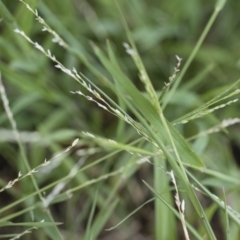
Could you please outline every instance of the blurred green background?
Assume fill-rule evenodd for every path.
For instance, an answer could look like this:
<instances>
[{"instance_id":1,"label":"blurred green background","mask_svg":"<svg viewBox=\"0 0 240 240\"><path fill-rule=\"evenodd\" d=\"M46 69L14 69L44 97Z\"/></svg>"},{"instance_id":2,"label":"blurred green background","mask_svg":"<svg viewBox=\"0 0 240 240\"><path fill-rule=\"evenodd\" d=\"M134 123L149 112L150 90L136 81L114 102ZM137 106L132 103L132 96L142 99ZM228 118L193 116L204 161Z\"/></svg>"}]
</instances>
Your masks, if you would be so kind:
<instances>
[{"instance_id":1,"label":"blurred green background","mask_svg":"<svg viewBox=\"0 0 240 240\"><path fill-rule=\"evenodd\" d=\"M90 67L96 69L105 76L109 76L95 56L90 43L92 42L106 50L106 39L110 40L117 54L119 64L133 82L142 90L144 89L139 79L137 70L129 55L125 51L123 44L127 39L114 1L108 0L89 1L85 0L57 0L45 1L25 0L33 9L37 8L40 15L74 50L65 50L53 42L51 34L41 31L42 27L34 18L33 14L27 10L25 5L16 0L1 0L13 16L8 19L2 7L0 14L0 70L17 126L20 132L27 132L25 146L31 167L37 166L71 144L72 140L83 131L88 131L97 135L127 143L136 138L136 132L127 125L123 133L116 133L117 118L104 111L95 104L81 97L71 94L70 91L82 90L81 86L65 74L55 68L53 63L13 31L16 28L22 29L32 39L48 49L68 68L74 67L81 72L114 99L118 101L117 97L102 78L96 76ZM183 66L199 38L214 9L215 1L198 0L166 1L123 0L118 2L127 21L145 66L156 90L160 91L171 75L176 64L175 54L183 58ZM178 89L165 110L166 117L172 121L220 93L225 85L233 83L240 78L240 1L229 0L221 11ZM240 126L237 124L229 128L229 133L218 133L205 137L197 147L200 155L214 169L229 174L238 174L240 159ZM136 173L129 181L127 186L123 183L118 192L121 203L119 209L112 216L113 220L120 220L128 213L148 199L152 194L142 186L141 179L152 181L151 165L135 169ZM22 165L18 148L10 133L4 134L4 130L12 130L1 104L0 125L0 160L2 185L15 177L19 170L26 171ZM76 212L90 211L95 187L82 191L80 195L75 195L68 203L53 207L54 216L60 221L66 220L62 231L70 230L83 234L87 213L80 213L78 227L70 225L76 216ZM153 239L154 206L150 204L133 216L129 229L125 228L108 233L103 231L99 239L130 239ZM178 128L186 138L219 123L225 119L239 117L239 102L214 112L215 117L210 115ZM40 187L56 179L70 171L80 156L76 153L65 158L50 174L39 175L38 179ZM75 185L116 168L119 164L118 159L124 159L124 153L102 166L92 168L70 184ZM21 188L28 193L28 184L24 181L11 191L4 194L0 204L3 206L21 195ZM102 195L99 199L100 203L108 193L116 179L113 178L104 184L100 184ZM92 147L98 152L95 156L99 157L105 154L95 144L85 139L80 150ZM222 187L210 177L204 179L210 187ZM72 204L77 209L71 209ZM91 156L87 161L92 162ZM220 225L217 220L216 228Z\"/></svg>"}]
</instances>

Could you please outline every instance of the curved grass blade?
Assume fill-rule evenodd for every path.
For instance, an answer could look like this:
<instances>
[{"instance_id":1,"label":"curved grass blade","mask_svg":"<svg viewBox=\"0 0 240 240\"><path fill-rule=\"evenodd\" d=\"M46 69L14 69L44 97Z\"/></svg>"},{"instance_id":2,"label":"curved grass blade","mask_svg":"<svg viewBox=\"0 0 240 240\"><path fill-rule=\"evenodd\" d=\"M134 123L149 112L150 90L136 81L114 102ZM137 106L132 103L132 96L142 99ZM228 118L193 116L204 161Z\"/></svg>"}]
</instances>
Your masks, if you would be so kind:
<instances>
[{"instance_id":1,"label":"curved grass blade","mask_svg":"<svg viewBox=\"0 0 240 240\"><path fill-rule=\"evenodd\" d=\"M142 180L145 185L162 201L174 214L180 221L180 217L181 219L179 212L177 211L162 198L148 183L143 180ZM189 231L193 234L196 239L201 240L202 240L202 238L194 228L186 221L186 225Z\"/></svg>"},{"instance_id":2,"label":"curved grass blade","mask_svg":"<svg viewBox=\"0 0 240 240\"><path fill-rule=\"evenodd\" d=\"M57 222L31 222L15 223L11 222L7 221L8 222L0 222L0 227L14 227L18 226L33 227L47 227L56 225L60 225L63 223Z\"/></svg>"},{"instance_id":3,"label":"curved grass blade","mask_svg":"<svg viewBox=\"0 0 240 240\"><path fill-rule=\"evenodd\" d=\"M91 232L91 227L94 213L96 208L96 204L98 195L98 192L96 191L93 203L90 214L87 225L87 227L84 239L89 240L87 239L92 239L92 236L94 232L92 230Z\"/></svg>"},{"instance_id":4,"label":"curved grass blade","mask_svg":"<svg viewBox=\"0 0 240 240\"><path fill-rule=\"evenodd\" d=\"M187 172L188 176L193 180L198 187L200 189L210 198L223 210L225 210L226 209L225 204L224 202L220 200L217 196L213 194L197 180L188 170ZM228 205L227 210L228 216L229 216L231 220L233 220L239 227L240 225L240 213L239 213L235 211L230 207Z\"/></svg>"},{"instance_id":5,"label":"curved grass blade","mask_svg":"<svg viewBox=\"0 0 240 240\"><path fill-rule=\"evenodd\" d=\"M104 229L107 231L110 231L116 228L124 222L134 214L142 208L142 207L151 202L154 201L155 198L152 198L150 199L144 203L142 205L138 207L133 211L129 214L122 220L116 225L108 229Z\"/></svg>"},{"instance_id":6,"label":"curved grass blade","mask_svg":"<svg viewBox=\"0 0 240 240\"><path fill-rule=\"evenodd\" d=\"M200 37L193 50L183 68L180 74L174 83L172 88L169 92L164 100L162 108L164 110L168 103L170 99L173 95L178 86L183 78L193 60L201 46L203 42L211 28L217 17L219 13L222 9L224 6L226 2L226 0L217 0L214 11L213 12L209 20Z\"/></svg>"},{"instance_id":7,"label":"curved grass blade","mask_svg":"<svg viewBox=\"0 0 240 240\"><path fill-rule=\"evenodd\" d=\"M108 60L100 49L96 46L94 46L94 50L96 54L100 60L113 77L118 83L119 88L119 93L125 101L127 96L131 102L131 104L135 105L136 107L146 119L152 126L155 132L156 132L160 139L169 143L168 135L165 128L162 124L159 117L158 113L151 103L142 95L128 78L123 72ZM181 135L171 124L167 122L168 127L176 145L178 152L183 154L182 161L188 165L198 167L202 167L204 166L202 162L198 156L192 151L189 145Z\"/></svg>"}]
</instances>

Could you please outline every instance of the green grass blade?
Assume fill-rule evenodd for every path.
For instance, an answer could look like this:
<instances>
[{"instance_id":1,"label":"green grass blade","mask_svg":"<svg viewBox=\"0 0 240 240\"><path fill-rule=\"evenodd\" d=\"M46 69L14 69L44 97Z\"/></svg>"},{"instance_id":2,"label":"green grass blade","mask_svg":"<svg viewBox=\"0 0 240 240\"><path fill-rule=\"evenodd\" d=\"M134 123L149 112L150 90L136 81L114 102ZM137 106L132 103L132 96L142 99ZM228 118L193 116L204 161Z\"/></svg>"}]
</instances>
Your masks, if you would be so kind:
<instances>
[{"instance_id":1,"label":"green grass blade","mask_svg":"<svg viewBox=\"0 0 240 240\"><path fill-rule=\"evenodd\" d=\"M148 183L143 180L143 182L156 196L158 198L169 208L172 213L174 213L175 216L180 220L181 217L180 216L179 212L174 208L166 201L165 200L165 199L161 197L161 195L156 192ZM194 228L186 221L186 225L189 231L193 234L196 239L201 240L202 240L202 238ZM163 218L162 221L164 221Z\"/></svg>"},{"instance_id":2,"label":"green grass blade","mask_svg":"<svg viewBox=\"0 0 240 240\"><path fill-rule=\"evenodd\" d=\"M217 196L213 194L197 180L189 171L187 173L190 177L195 183L199 189L200 189L210 198L222 209L225 210L225 206L224 202L221 201ZM228 207L227 209L228 215L232 221L233 220L239 227L240 225L240 214L236 212L231 208Z\"/></svg>"},{"instance_id":3,"label":"green grass blade","mask_svg":"<svg viewBox=\"0 0 240 240\"><path fill-rule=\"evenodd\" d=\"M230 233L229 228L229 219L227 209L227 204L226 197L224 189L223 190L224 197L225 207L224 213L225 227L225 238L226 240L230 240L229 235L229 231Z\"/></svg>"},{"instance_id":4,"label":"green grass blade","mask_svg":"<svg viewBox=\"0 0 240 240\"><path fill-rule=\"evenodd\" d=\"M116 228L126 221L128 219L134 214L137 212L143 207L147 204L153 201L155 199L153 198L150 199L142 204L129 214L117 224L114 226L110 228L106 229L106 231L110 231Z\"/></svg>"},{"instance_id":5,"label":"green grass blade","mask_svg":"<svg viewBox=\"0 0 240 240\"><path fill-rule=\"evenodd\" d=\"M92 240L98 239L97 238L97 237L105 225L107 221L113 212L117 205L119 201L117 198L113 203L109 205L107 209L95 220L92 226Z\"/></svg>"},{"instance_id":6,"label":"green grass blade","mask_svg":"<svg viewBox=\"0 0 240 240\"><path fill-rule=\"evenodd\" d=\"M163 203L159 198L155 198L155 235L156 239L177 239L176 236L176 220L173 213L170 208ZM170 190L169 178L166 174L162 169L166 169L166 160L161 158L162 157L154 157L154 188L156 192L157 193L163 197L167 203L173 207L174 205L172 197L172 194Z\"/></svg>"},{"instance_id":7,"label":"green grass blade","mask_svg":"<svg viewBox=\"0 0 240 240\"><path fill-rule=\"evenodd\" d=\"M158 134L160 138L165 140L169 142L166 131L165 127L161 124L160 119L157 112L152 105L136 88L133 84L127 77L124 73L117 68L106 58L102 52L98 47L94 46L94 50L96 54L110 73L111 73L115 80L119 82L119 90L121 95L125 100L126 96L130 98L131 103L135 105L142 114L152 125L154 129L158 131ZM187 142L183 138L174 127L173 128L169 122L168 126L170 130L171 134L175 140L178 151L183 154L182 160L184 163L198 167L202 167L203 165L202 161L199 158L191 149Z\"/></svg>"},{"instance_id":8,"label":"green grass blade","mask_svg":"<svg viewBox=\"0 0 240 240\"><path fill-rule=\"evenodd\" d=\"M169 137L172 136L171 141L172 143L172 137L175 141L173 142L176 143L177 151L181 157L183 153L192 164L193 160L197 161L199 166L201 162L197 156L191 149L187 143L181 135L170 124L165 121L165 127L161 123L158 114L153 107L146 98L143 97L135 87L121 71L112 64L110 62L104 55L99 48L98 49L95 45L94 50L96 54L110 73L119 81L121 88L120 88L122 96L128 96L132 99L132 103L139 109L146 118L152 125L154 129L158 131L157 133L153 131L150 127L145 124L145 127L149 130L165 156L169 161L173 169L177 175L183 182L186 188L188 195L192 202L198 214L204 217L203 224L208 235L211 239L215 239L214 234L207 220L203 210L199 201L190 184L187 179L184 171L180 170L174 157L169 153L167 149L164 145L161 139L167 136L167 140L169 141ZM164 117L162 114L162 120ZM165 133L167 129L168 133ZM183 158L185 161L187 159ZM195 161L194 165L197 163ZM181 140L179 143L179 139Z\"/></svg>"},{"instance_id":9,"label":"green grass blade","mask_svg":"<svg viewBox=\"0 0 240 240\"><path fill-rule=\"evenodd\" d=\"M11 24L12 24L16 23L14 18L3 3L2 2L1 0L0 1L0 13L1 15L4 19L6 21Z\"/></svg>"},{"instance_id":10,"label":"green grass blade","mask_svg":"<svg viewBox=\"0 0 240 240\"><path fill-rule=\"evenodd\" d=\"M93 238L91 237L95 234L94 233L91 229L92 222L93 220L93 216L96 208L96 204L98 195L98 192L96 191L93 204L91 210L87 224L87 227L84 239L86 240L91 239Z\"/></svg>"},{"instance_id":11,"label":"green grass blade","mask_svg":"<svg viewBox=\"0 0 240 240\"><path fill-rule=\"evenodd\" d=\"M5 222L0 222L0 227L15 227L19 226L30 227L47 227L55 225L60 225L63 223L55 222L25 222L21 223Z\"/></svg>"},{"instance_id":12,"label":"green grass blade","mask_svg":"<svg viewBox=\"0 0 240 240\"><path fill-rule=\"evenodd\" d=\"M152 83L150 79L139 55L136 47L130 30L129 29L128 25L120 8L117 1L115 1L116 4L118 8L123 25L125 29L126 33L131 45L132 49L132 53L131 55L139 71L141 81L142 81L145 87L146 91L149 95L151 99L151 101L156 111L160 112L158 101L158 98L154 89Z\"/></svg>"},{"instance_id":13,"label":"green grass blade","mask_svg":"<svg viewBox=\"0 0 240 240\"><path fill-rule=\"evenodd\" d=\"M203 42L210 30L218 15L220 11L223 7L226 1L222 0L217 0L217 3L213 12L209 20L200 37L194 48L189 57L178 77L174 83L172 88L167 95L167 97L165 98L162 106L163 110L164 110L168 103L170 99L173 95L180 83L188 69L193 60L200 48Z\"/></svg>"}]
</instances>

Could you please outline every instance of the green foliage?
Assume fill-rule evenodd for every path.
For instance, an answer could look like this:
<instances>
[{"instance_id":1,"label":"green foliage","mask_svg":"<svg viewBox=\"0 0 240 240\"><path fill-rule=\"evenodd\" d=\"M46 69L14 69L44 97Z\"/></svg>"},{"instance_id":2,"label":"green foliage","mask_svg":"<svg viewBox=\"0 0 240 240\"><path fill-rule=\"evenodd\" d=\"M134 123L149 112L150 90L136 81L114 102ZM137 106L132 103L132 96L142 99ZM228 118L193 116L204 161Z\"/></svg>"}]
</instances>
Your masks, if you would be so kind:
<instances>
[{"instance_id":1,"label":"green foliage","mask_svg":"<svg viewBox=\"0 0 240 240\"><path fill-rule=\"evenodd\" d=\"M0 43L1 50L0 63L1 78L0 89L2 101L0 120L0 163L2 167L0 182L1 205L0 214L0 238L11 239L68 239L141 239L145 236L156 240L172 239L234 239L238 239L240 222L239 189L239 170L232 149L240 149L238 101L240 61L238 51L239 34L236 30L239 20L237 7L240 3L233 3L222 0L204 2L196 1L145 1L141 0L123 1L44 1L11 1L1 0L0 5L1 30Z\"/></svg>"}]
</instances>

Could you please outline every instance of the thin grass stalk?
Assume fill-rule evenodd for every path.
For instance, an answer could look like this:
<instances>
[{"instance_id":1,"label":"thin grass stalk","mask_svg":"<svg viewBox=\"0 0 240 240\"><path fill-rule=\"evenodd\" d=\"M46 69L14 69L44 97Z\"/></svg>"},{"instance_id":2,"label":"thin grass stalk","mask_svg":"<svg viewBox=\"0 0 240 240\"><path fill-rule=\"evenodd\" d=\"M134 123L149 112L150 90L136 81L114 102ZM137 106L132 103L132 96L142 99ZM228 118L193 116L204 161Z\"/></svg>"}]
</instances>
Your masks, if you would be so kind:
<instances>
[{"instance_id":1,"label":"thin grass stalk","mask_svg":"<svg viewBox=\"0 0 240 240\"><path fill-rule=\"evenodd\" d=\"M159 147L163 152L166 158L169 162L172 167L174 172L180 179L184 185L188 194L188 196L190 199L199 217L202 221L204 227L210 239L214 240L216 239L211 227L208 221L200 203L190 183L189 182L185 172L184 167L180 168L174 157L170 154L167 148L161 140L161 138L155 132L149 125L146 120L127 100L123 98L123 99L127 105L140 121L143 125L149 132L154 140L158 145ZM162 113L162 118L164 118L163 114ZM168 126L165 122L165 126Z\"/></svg>"},{"instance_id":2,"label":"thin grass stalk","mask_svg":"<svg viewBox=\"0 0 240 240\"><path fill-rule=\"evenodd\" d=\"M122 12L120 6L119 6L117 1L115 0L115 3L119 11L122 22L123 25L132 48L133 54L131 54L132 57L136 65L140 72L140 77L145 87L146 91L149 95L151 99L151 102L155 109L158 113L160 112L160 108L157 95L155 90L145 68L140 56L139 55L131 34L130 30Z\"/></svg>"},{"instance_id":3,"label":"thin grass stalk","mask_svg":"<svg viewBox=\"0 0 240 240\"><path fill-rule=\"evenodd\" d=\"M96 191L94 198L93 203L90 214L87 224L87 227L84 239L82 240L87 240L92 238L92 233L91 228L93 219L94 213L96 209L96 204L98 195L98 191Z\"/></svg>"},{"instance_id":4,"label":"thin grass stalk","mask_svg":"<svg viewBox=\"0 0 240 240\"><path fill-rule=\"evenodd\" d=\"M194 181L197 187L201 190L210 198L223 210L225 210L225 203L222 202L217 196L213 194L197 180L188 170L187 172L188 176ZM238 226L239 227L240 225L240 214L238 213L237 213L231 209L228 208L228 214L232 221L233 220Z\"/></svg>"},{"instance_id":5,"label":"thin grass stalk","mask_svg":"<svg viewBox=\"0 0 240 240\"><path fill-rule=\"evenodd\" d=\"M168 202L163 199L165 198L162 198L161 194L159 194L147 183L143 180L143 182L157 197L170 209L179 220L181 219L181 217L178 211L173 208ZM199 240L203 240L203 239L195 229L187 222L186 221L186 225L189 231L193 234L195 238Z\"/></svg>"},{"instance_id":6,"label":"thin grass stalk","mask_svg":"<svg viewBox=\"0 0 240 240\"><path fill-rule=\"evenodd\" d=\"M0 214L23 202L29 198L38 194L38 191L34 192L8 205L3 208L0 209ZM92 163L91 163L84 167L80 169L79 169L78 173L82 172L82 171L86 170L91 167L95 166L95 165L104 161L108 159L117 153L118 153L122 150L117 150L103 157ZM65 181L69 179L69 175L68 175L48 185L47 186L40 189L39 192L43 192L55 186L63 181Z\"/></svg>"},{"instance_id":7,"label":"thin grass stalk","mask_svg":"<svg viewBox=\"0 0 240 240\"><path fill-rule=\"evenodd\" d=\"M136 110L125 98L125 102L131 110L137 117L141 122L146 129L148 130L155 141L163 152L167 160L168 160L174 171L180 179L184 185L188 194L188 196L190 199L204 227L206 232L211 240L216 240L216 238L203 210L201 205L191 185L186 177L185 172L183 173L182 170L174 158L169 152L167 148L163 143L160 138L153 130L149 125L147 122Z\"/></svg>"},{"instance_id":8,"label":"thin grass stalk","mask_svg":"<svg viewBox=\"0 0 240 240\"><path fill-rule=\"evenodd\" d=\"M183 68L175 82L173 84L172 88L166 96L166 97L163 102L162 106L163 112L166 107L169 101L172 97L174 93L179 85L185 74L193 60L200 48L209 31L217 17L220 11L223 7L226 1L222 0L218 0L216 4L215 8L209 20L200 37L198 41L186 62Z\"/></svg>"},{"instance_id":9,"label":"thin grass stalk","mask_svg":"<svg viewBox=\"0 0 240 240\"><path fill-rule=\"evenodd\" d=\"M23 160L25 166L28 172L32 171L28 160L26 154L25 150L21 141L19 133L17 127L17 125L13 117L13 115L9 106L9 101L8 101L4 86L2 82L1 73L0 71L0 91L2 98L3 104L8 117L10 123L12 127L16 140L17 143L19 147L21 156ZM37 182L33 174L31 174L30 177L35 189L36 189L37 192L41 201L44 201L44 199L37 184ZM46 210L46 214L50 221L54 222L53 218L49 210L47 208ZM54 225L53 227L58 235L58 238L63 240L62 236L58 228Z\"/></svg>"},{"instance_id":10,"label":"thin grass stalk","mask_svg":"<svg viewBox=\"0 0 240 240\"><path fill-rule=\"evenodd\" d=\"M176 239L176 220L173 213L159 198L155 197L154 201L155 217L155 240L172 239ZM169 183L169 179L165 172L161 170L166 169L166 160L162 158L156 157L154 157L154 162L153 166L154 174L154 188L157 193L163 196L165 200L169 203L169 205L173 206L173 200ZM171 229L170 231L168 230Z\"/></svg>"},{"instance_id":11,"label":"thin grass stalk","mask_svg":"<svg viewBox=\"0 0 240 240\"><path fill-rule=\"evenodd\" d=\"M163 152L167 160L168 160L174 171L180 179L184 185L191 201L200 219L201 219L206 232L210 239L215 240L216 240L216 238L208 221L200 203L190 183L189 182L185 172L184 167L180 168L174 157L170 154L167 148L161 140L160 137L155 132L149 125L144 117L124 98L123 99L127 105L140 121L143 125L149 132L154 140L158 145L159 147ZM184 172L181 172L183 168Z\"/></svg>"}]
</instances>

